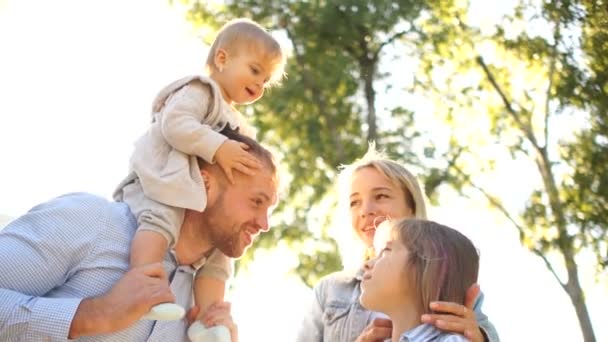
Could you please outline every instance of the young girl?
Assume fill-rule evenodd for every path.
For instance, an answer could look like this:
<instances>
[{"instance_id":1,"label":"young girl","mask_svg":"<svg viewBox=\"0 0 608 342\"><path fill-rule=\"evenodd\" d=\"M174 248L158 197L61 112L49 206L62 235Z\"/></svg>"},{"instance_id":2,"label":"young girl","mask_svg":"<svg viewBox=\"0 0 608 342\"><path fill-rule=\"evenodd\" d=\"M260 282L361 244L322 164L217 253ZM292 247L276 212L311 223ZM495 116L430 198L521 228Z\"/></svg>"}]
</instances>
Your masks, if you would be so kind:
<instances>
[{"instance_id":1,"label":"young girl","mask_svg":"<svg viewBox=\"0 0 608 342\"><path fill-rule=\"evenodd\" d=\"M160 91L153 104L152 123L148 131L136 142L134 152L130 160L130 174L119 185L114 195L115 199L128 204L138 220L138 229L131 244L130 266L134 267L152 263L161 262L167 251L172 249L179 240L179 232L184 216L184 209L205 211L207 199L197 160L201 158L207 163L217 163L223 169L228 180L232 183L234 170L252 175L261 164L248 153L245 145L229 139L220 133L224 129L238 130L242 134L254 137L253 130L233 105L254 103L263 96L265 88L279 81L283 75L285 57L279 43L257 23L246 19L236 19L223 26L211 47L206 62L207 76L200 75L185 77L170 84ZM223 301L226 281L231 276L232 266L230 258L216 250L192 267L198 268L194 287L195 301L200 310L198 318L189 330L190 339L197 340L204 331L201 320L205 312L212 304ZM151 311L144 319L180 319L185 311L174 304L162 304Z\"/></svg>"},{"instance_id":2,"label":"young girl","mask_svg":"<svg viewBox=\"0 0 608 342\"><path fill-rule=\"evenodd\" d=\"M458 231L431 221L405 219L397 221L386 221L378 227L374 243L379 250L378 256L366 263L362 283L362 290L360 301L363 307L386 314L392 319L392 342L404 341L415 342L440 341L468 341L460 334L444 332L429 324L422 324L420 317L424 314L430 314L430 303L437 301L463 303L468 288L478 280L479 257L473 243Z\"/></svg>"}]
</instances>

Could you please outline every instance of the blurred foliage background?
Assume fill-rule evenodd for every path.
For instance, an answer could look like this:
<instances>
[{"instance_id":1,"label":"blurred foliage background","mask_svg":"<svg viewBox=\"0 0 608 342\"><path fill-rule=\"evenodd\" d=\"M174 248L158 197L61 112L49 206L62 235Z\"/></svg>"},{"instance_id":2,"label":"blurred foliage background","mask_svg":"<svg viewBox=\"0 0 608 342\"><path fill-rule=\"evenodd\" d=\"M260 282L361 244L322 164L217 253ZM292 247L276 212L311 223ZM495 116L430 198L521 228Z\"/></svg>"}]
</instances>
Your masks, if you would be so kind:
<instances>
[{"instance_id":1,"label":"blurred foliage background","mask_svg":"<svg viewBox=\"0 0 608 342\"><path fill-rule=\"evenodd\" d=\"M281 87L271 89L263 99L247 108L260 132L257 138L277 151L287 172L287 187L274 219L273 229L256 242L256 247L271 248L281 240L300 252L300 264L294 271L311 287L321 276L342 268L337 246L330 233L337 202L334 184L339 165L352 162L366 151L368 141L373 141L391 157L420 172L430 201L440 204L442 187L450 187L467 196L473 193L484 195L489 207L502 213L519 232L521 243L540 258L573 302L585 341L596 341L580 283L576 258L583 249L595 253L598 280L605 276L608 263L607 223L608 211L608 5L601 0L553 1L516 0L500 3L501 17L496 21L484 21L483 13L471 12L477 1L401 1L313 0L305 1L253 0L217 2L181 0L189 9L187 19L203 32L207 44L213 39L213 33L228 20L248 16L273 32L289 50L288 75ZM525 203L508 203L509 194L483 175L497 169L514 167L515 163L529 165L532 184ZM246 265L253 255L249 254L239 264ZM516 179L504 179L506 183L523 181Z\"/></svg>"}]
</instances>

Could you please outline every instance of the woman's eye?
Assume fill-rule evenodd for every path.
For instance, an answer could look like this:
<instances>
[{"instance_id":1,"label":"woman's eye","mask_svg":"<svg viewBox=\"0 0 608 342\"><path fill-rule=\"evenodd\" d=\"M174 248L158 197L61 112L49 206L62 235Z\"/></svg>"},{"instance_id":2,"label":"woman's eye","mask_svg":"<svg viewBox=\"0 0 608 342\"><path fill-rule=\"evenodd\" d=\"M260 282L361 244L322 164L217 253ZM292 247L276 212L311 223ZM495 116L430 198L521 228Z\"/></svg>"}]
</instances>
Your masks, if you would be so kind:
<instances>
[{"instance_id":1,"label":"woman's eye","mask_svg":"<svg viewBox=\"0 0 608 342\"><path fill-rule=\"evenodd\" d=\"M350 207L353 207L359 203L359 201L357 200L353 201L350 202Z\"/></svg>"}]
</instances>

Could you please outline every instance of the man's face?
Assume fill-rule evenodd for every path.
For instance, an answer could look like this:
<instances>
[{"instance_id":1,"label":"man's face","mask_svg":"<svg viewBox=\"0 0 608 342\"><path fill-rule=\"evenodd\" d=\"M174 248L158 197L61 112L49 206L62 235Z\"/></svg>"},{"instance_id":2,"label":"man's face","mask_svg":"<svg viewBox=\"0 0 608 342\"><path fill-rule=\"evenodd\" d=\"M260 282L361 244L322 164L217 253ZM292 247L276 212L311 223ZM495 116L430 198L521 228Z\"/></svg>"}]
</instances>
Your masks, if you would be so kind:
<instances>
[{"instance_id":1,"label":"man's face","mask_svg":"<svg viewBox=\"0 0 608 342\"><path fill-rule=\"evenodd\" d=\"M234 258L241 257L260 232L265 232L269 230L268 220L271 209L277 204L277 185L271 173L266 167L257 170L254 176L245 175L239 172L235 172L235 183L223 185L215 201L209 203L205 211L206 221L204 229L208 232L211 243L223 253L228 256Z\"/></svg>"}]
</instances>

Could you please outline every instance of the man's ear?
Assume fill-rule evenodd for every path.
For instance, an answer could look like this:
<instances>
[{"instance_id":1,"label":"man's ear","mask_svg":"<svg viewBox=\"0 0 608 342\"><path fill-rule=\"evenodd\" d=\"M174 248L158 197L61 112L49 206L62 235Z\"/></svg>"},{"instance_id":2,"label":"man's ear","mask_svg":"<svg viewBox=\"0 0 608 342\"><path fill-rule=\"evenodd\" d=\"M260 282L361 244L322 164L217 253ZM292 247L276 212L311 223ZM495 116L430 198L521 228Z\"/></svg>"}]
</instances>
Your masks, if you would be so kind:
<instances>
[{"instance_id":1,"label":"man's ear","mask_svg":"<svg viewBox=\"0 0 608 342\"><path fill-rule=\"evenodd\" d=\"M217 69L221 72L222 72L228 58L228 54L226 50L221 48L219 48L215 53L214 60L214 64Z\"/></svg>"},{"instance_id":2,"label":"man's ear","mask_svg":"<svg viewBox=\"0 0 608 342\"><path fill-rule=\"evenodd\" d=\"M209 167L205 167L201 169L201 176L203 180L203 184L205 188L207 196L207 203L210 203L214 202L217 196L220 189L220 184L218 183L217 174L215 174L213 170L212 171Z\"/></svg>"},{"instance_id":3,"label":"man's ear","mask_svg":"<svg viewBox=\"0 0 608 342\"><path fill-rule=\"evenodd\" d=\"M209 198L209 191L213 192L215 190L213 184L213 176L212 176L210 171L205 168L201 169L201 176L203 179L203 184L205 187L205 191L207 194L207 198Z\"/></svg>"}]
</instances>

